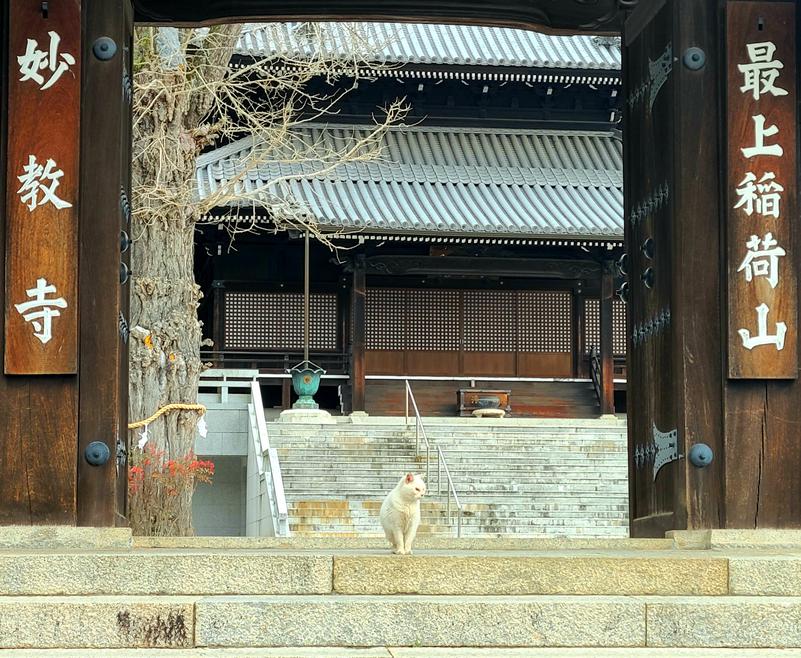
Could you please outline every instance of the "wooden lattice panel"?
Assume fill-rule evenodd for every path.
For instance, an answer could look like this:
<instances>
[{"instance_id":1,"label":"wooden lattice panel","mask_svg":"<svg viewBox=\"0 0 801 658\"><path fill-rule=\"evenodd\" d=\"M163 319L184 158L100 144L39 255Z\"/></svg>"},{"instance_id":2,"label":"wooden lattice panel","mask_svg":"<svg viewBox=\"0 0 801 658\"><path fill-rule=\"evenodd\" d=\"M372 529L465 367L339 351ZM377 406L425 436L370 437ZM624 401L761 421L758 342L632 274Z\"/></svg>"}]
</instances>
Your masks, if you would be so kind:
<instances>
[{"instance_id":1,"label":"wooden lattice panel","mask_svg":"<svg viewBox=\"0 0 801 658\"><path fill-rule=\"evenodd\" d=\"M600 348L600 302L596 299L585 299L585 324L586 348L588 352L594 346ZM626 355L626 305L621 299L614 299L612 308L613 322L613 354L618 355Z\"/></svg>"},{"instance_id":2,"label":"wooden lattice panel","mask_svg":"<svg viewBox=\"0 0 801 658\"><path fill-rule=\"evenodd\" d=\"M518 296L518 315L519 319L518 350L528 352L571 352L571 296L570 292L552 291L519 291Z\"/></svg>"},{"instance_id":3,"label":"wooden lattice panel","mask_svg":"<svg viewBox=\"0 0 801 658\"><path fill-rule=\"evenodd\" d=\"M442 290L408 290L407 349L419 351L447 351L458 350L460 346L460 309L461 295L460 291Z\"/></svg>"},{"instance_id":4,"label":"wooden lattice panel","mask_svg":"<svg viewBox=\"0 0 801 658\"><path fill-rule=\"evenodd\" d=\"M498 352L514 352L517 348L517 317L516 296L514 292L506 291L464 291L464 350L469 351Z\"/></svg>"},{"instance_id":5,"label":"wooden lattice panel","mask_svg":"<svg viewBox=\"0 0 801 658\"><path fill-rule=\"evenodd\" d=\"M251 349L260 350L303 349L303 294L292 293L232 292L225 293L224 336L225 349ZM337 350L337 297L333 294L311 294L310 299L310 348L317 350Z\"/></svg>"},{"instance_id":6,"label":"wooden lattice panel","mask_svg":"<svg viewBox=\"0 0 801 658\"><path fill-rule=\"evenodd\" d=\"M404 350L406 345L407 291L402 289L380 288L368 288L365 303L365 344L367 350Z\"/></svg>"}]
</instances>

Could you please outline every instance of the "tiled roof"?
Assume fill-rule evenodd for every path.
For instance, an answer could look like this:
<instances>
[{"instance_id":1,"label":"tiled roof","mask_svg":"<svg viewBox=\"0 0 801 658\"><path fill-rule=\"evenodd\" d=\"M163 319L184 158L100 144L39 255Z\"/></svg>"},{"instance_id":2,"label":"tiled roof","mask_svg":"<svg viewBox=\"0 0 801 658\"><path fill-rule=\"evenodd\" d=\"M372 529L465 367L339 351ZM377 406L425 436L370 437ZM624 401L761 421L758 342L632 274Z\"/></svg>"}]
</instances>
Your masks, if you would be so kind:
<instances>
[{"instance_id":1,"label":"tiled roof","mask_svg":"<svg viewBox=\"0 0 801 658\"><path fill-rule=\"evenodd\" d=\"M622 240L623 214L621 143L609 133L530 130L416 127L391 129L382 140L383 150L380 160L343 164L319 176L320 163L279 162L277 155L241 174L253 151L252 139L245 139L202 156L197 163L198 194L204 199L238 176L237 195L229 206L257 207L261 188L280 177L293 177L283 191L274 192L280 197L290 194L316 222L329 229L394 233L504 236ZM306 125L300 130L303 141L333 151L370 132L365 126Z\"/></svg>"},{"instance_id":2,"label":"tiled roof","mask_svg":"<svg viewBox=\"0 0 801 658\"><path fill-rule=\"evenodd\" d=\"M372 61L385 64L417 64L536 68L541 69L574 69L616 71L620 69L620 41L615 38L582 35L574 36L552 36L531 31L483 26L399 23L327 23L322 30L330 53L346 56L350 53L368 53ZM237 54L262 57L301 58L309 48L309 40L304 29L305 23L247 24L237 46Z\"/></svg>"}]
</instances>

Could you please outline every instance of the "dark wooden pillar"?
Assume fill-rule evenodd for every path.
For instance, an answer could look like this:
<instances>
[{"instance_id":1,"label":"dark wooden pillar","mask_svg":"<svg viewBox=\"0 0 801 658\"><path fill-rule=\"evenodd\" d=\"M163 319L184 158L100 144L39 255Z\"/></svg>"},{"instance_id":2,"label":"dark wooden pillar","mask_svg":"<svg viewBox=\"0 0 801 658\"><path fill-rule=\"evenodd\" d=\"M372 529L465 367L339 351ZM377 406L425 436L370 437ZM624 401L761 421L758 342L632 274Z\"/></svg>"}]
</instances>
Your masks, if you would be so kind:
<instances>
[{"instance_id":1,"label":"dark wooden pillar","mask_svg":"<svg viewBox=\"0 0 801 658\"><path fill-rule=\"evenodd\" d=\"M213 300L213 323L212 330L213 350L219 354L223 352L225 347L225 338L224 334L225 320L225 282L216 280L212 282ZM220 362L219 367L223 367L222 358L222 354L220 354Z\"/></svg>"},{"instance_id":2,"label":"dark wooden pillar","mask_svg":"<svg viewBox=\"0 0 801 658\"><path fill-rule=\"evenodd\" d=\"M586 340L585 311L585 301L583 295L581 283L579 283L572 293L571 300L571 347L573 354L573 378L581 378L586 376L585 362Z\"/></svg>"},{"instance_id":3,"label":"dark wooden pillar","mask_svg":"<svg viewBox=\"0 0 801 658\"><path fill-rule=\"evenodd\" d=\"M81 401L79 405L77 519L79 525L106 526L124 522L127 487L128 300L131 283L122 279L129 262L128 249L121 255L121 232L130 233L130 174L133 41L132 36L133 14L128 0L84 0L84 35L82 93L81 194L81 238L80 269L81 337L79 386ZM108 444L112 457L102 466L90 465L83 456L86 445L96 441ZM92 47L102 38L112 39L117 51L108 59L99 58Z\"/></svg>"},{"instance_id":4,"label":"dark wooden pillar","mask_svg":"<svg viewBox=\"0 0 801 658\"><path fill-rule=\"evenodd\" d=\"M612 305L614 294L614 264L610 261L604 261L602 272L600 306L600 346L601 368L601 398L600 405L602 414L614 414L614 378Z\"/></svg>"},{"instance_id":5,"label":"dark wooden pillar","mask_svg":"<svg viewBox=\"0 0 801 658\"><path fill-rule=\"evenodd\" d=\"M352 401L352 411L365 411L365 315L366 293L366 263L365 256L361 254L355 257L353 268L353 282L351 300L352 327L351 332L351 360L350 377Z\"/></svg>"},{"instance_id":6,"label":"dark wooden pillar","mask_svg":"<svg viewBox=\"0 0 801 658\"><path fill-rule=\"evenodd\" d=\"M117 444L125 446L126 428L127 294L120 286L121 228L126 224L129 190L130 81L131 47L132 10L128 0L85 0L81 3L44 3L29 0L2 4L0 58L2 93L0 156L0 278L0 350L4 355L0 388L0 524L52 524L109 526L124 521L127 475L125 459L117 460ZM19 284L32 276L46 279L66 302L47 329L21 317ZM52 158L52 170L62 172L50 191L69 206L46 201L40 188L36 208L27 207L16 190L27 159L19 157L23 150L45 163ZM67 67L55 80L52 68L39 67L44 78L21 75L19 57L25 56L30 38L48 56L52 51L51 32L59 35L56 70ZM108 461L92 466L85 458L85 447L96 440L108 447ZM25 345L24 340L34 330L53 339ZM49 348L67 340L56 360L47 355ZM28 214L26 224L15 223L21 207ZM77 295L68 282L71 276L77 283ZM67 353L72 363L62 362ZM93 49L99 38L107 38Z\"/></svg>"}]
</instances>

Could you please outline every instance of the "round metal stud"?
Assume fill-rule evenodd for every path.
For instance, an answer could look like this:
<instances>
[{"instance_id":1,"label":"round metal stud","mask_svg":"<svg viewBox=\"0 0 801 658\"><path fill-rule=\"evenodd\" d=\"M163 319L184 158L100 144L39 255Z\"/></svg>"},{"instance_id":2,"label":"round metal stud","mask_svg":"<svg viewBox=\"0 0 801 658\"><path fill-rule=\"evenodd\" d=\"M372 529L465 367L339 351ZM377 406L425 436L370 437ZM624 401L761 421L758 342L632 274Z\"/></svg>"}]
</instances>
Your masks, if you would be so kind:
<instances>
[{"instance_id":1,"label":"round metal stud","mask_svg":"<svg viewBox=\"0 0 801 658\"><path fill-rule=\"evenodd\" d=\"M132 273L127 264L123 263L120 263L120 267L119 276L120 284L125 284L129 279Z\"/></svg>"},{"instance_id":2,"label":"round metal stud","mask_svg":"<svg viewBox=\"0 0 801 658\"><path fill-rule=\"evenodd\" d=\"M131 244L131 239L125 231L120 231L120 250L122 253L126 252L129 248Z\"/></svg>"},{"instance_id":3,"label":"round metal stud","mask_svg":"<svg viewBox=\"0 0 801 658\"><path fill-rule=\"evenodd\" d=\"M92 47L93 54L98 60L105 61L111 60L117 52L117 46L114 40L109 37L104 36L96 39Z\"/></svg>"},{"instance_id":4,"label":"round metal stud","mask_svg":"<svg viewBox=\"0 0 801 658\"><path fill-rule=\"evenodd\" d=\"M652 289L654 285L655 279L655 274L653 268L650 267L645 270L641 276L641 278L644 284L648 289Z\"/></svg>"},{"instance_id":5,"label":"round metal stud","mask_svg":"<svg viewBox=\"0 0 801 658\"><path fill-rule=\"evenodd\" d=\"M713 461L714 455L712 449L707 444L701 443L693 445L690 450L688 456L692 465L698 468L702 468L708 466Z\"/></svg>"},{"instance_id":6,"label":"round metal stud","mask_svg":"<svg viewBox=\"0 0 801 658\"><path fill-rule=\"evenodd\" d=\"M99 441L95 441L87 445L84 451L84 456L87 462L88 463L93 466L102 466L110 459L110 450L106 443Z\"/></svg>"},{"instance_id":7,"label":"round metal stud","mask_svg":"<svg viewBox=\"0 0 801 658\"><path fill-rule=\"evenodd\" d=\"M653 238L649 237L642 243L641 250L645 257L649 259L653 259L655 252L655 243Z\"/></svg>"},{"instance_id":8,"label":"round metal stud","mask_svg":"<svg viewBox=\"0 0 801 658\"><path fill-rule=\"evenodd\" d=\"M683 63L688 69L696 71L701 69L705 66L706 60L705 52L700 47L691 47L686 50L683 56Z\"/></svg>"}]
</instances>

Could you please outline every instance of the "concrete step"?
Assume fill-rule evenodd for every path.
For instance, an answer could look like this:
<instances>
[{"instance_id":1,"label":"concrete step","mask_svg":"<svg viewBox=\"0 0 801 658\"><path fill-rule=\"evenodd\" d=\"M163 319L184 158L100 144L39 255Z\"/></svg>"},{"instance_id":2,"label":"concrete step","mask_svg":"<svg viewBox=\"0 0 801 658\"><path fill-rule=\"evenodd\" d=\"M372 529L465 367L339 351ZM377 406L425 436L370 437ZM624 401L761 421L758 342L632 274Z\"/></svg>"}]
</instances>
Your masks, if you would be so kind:
<instances>
[{"instance_id":1,"label":"concrete step","mask_svg":"<svg viewBox=\"0 0 801 658\"><path fill-rule=\"evenodd\" d=\"M211 595L330 594L333 582L338 594L391 594L397 590L414 594L563 595L651 595L720 595L732 592L747 594L762 592L777 596L801 595L801 555L757 558L685 551L614 551L599 549L595 552L510 550L434 551L401 559L384 550L318 549L303 551L302 544L289 542L296 550L165 549L161 548L82 553L0 552L0 601L7 601L7 597L156 595L187 596ZM471 547L470 542L454 542L453 546ZM481 544L489 547L506 545L502 542Z\"/></svg>"},{"instance_id":2,"label":"concrete step","mask_svg":"<svg viewBox=\"0 0 801 658\"><path fill-rule=\"evenodd\" d=\"M740 648L801 647L801 629L796 621L801 613L801 598L792 597L670 596L599 596L509 595L504 596L424 595L330 595L173 597L169 596L6 597L0 600L0 645L4 648L145 648L325 646L375 647L379 646L434 647L725 647Z\"/></svg>"},{"instance_id":3,"label":"concrete step","mask_svg":"<svg viewBox=\"0 0 801 658\"><path fill-rule=\"evenodd\" d=\"M222 649L198 648L189 650L173 649L55 649L35 649L7 650L2 653L4 658L801 658L801 649L736 649L628 648L618 647L609 649L601 648L478 648L398 647L380 648L310 647L278 648L252 648Z\"/></svg>"},{"instance_id":4,"label":"concrete step","mask_svg":"<svg viewBox=\"0 0 801 658\"><path fill-rule=\"evenodd\" d=\"M471 437L459 436L429 436L429 441L434 444L450 447L462 447L480 450L484 448L501 446L513 448L528 449L535 446L560 448L568 452L575 452L594 447L599 450L615 450L626 437L624 433L601 437L593 435L580 436L565 434L556 436L544 435L531 435L512 438L495 435L487 435ZM360 437L358 441L340 441L323 433L318 433L312 436L292 438L279 436L270 436L271 446L279 448L317 448L336 447L344 449L353 449L366 446L378 446L390 449L403 450L414 449L415 441L413 436L397 440L382 434ZM418 444L424 447L425 443L421 438Z\"/></svg>"}]
</instances>

